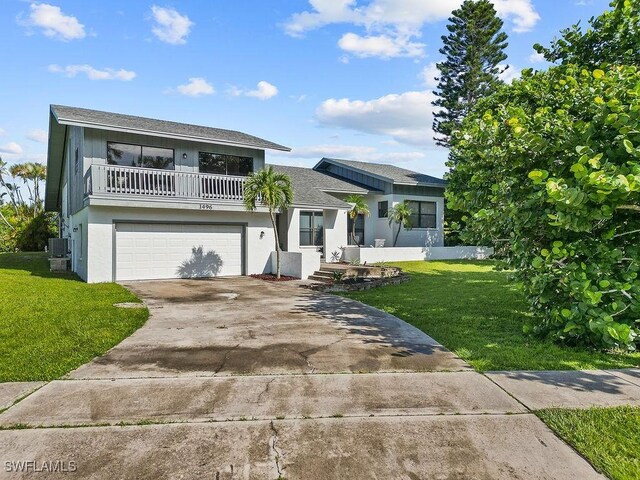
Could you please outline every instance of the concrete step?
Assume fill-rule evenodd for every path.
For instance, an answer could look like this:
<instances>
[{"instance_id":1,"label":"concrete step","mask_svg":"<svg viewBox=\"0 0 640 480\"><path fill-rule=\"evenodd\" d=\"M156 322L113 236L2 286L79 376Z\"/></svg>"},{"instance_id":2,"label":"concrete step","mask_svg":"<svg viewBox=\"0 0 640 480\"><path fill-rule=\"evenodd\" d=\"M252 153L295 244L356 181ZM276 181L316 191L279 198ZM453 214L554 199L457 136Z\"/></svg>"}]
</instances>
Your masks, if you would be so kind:
<instances>
[{"instance_id":1,"label":"concrete step","mask_svg":"<svg viewBox=\"0 0 640 480\"><path fill-rule=\"evenodd\" d=\"M311 275L307 278L310 280L326 283L331 283L332 281L332 279L328 277L321 276L315 275Z\"/></svg>"},{"instance_id":2,"label":"concrete step","mask_svg":"<svg viewBox=\"0 0 640 480\"><path fill-rule=\"evenodd\" d=\"M315 271L313 275L318 276L329 278L329 279L333 279L333 272L321 270L317 270L319 271Z\"/></svg>"}]
</instances>

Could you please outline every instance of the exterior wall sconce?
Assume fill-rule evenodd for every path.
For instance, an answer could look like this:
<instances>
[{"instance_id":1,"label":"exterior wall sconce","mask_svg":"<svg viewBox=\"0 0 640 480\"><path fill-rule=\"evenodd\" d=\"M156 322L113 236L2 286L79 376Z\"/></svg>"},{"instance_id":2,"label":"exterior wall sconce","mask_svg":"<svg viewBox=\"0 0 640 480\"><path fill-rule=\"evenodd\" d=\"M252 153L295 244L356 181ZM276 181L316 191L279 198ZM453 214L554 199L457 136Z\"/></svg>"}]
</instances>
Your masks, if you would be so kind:
<instances>
[{"instance_id":1,"label":"exterior wall sconce","mask_svg":"<svg viewBox=\"0 0 640 480\"><path fill-rule=\"evenodd\" d=\"M185 161L186 160L188 156L187 153L183 153L182 157Z\"/></svg>"},{"instance_id":2,"label":"exterior wall sconce","mask_svg":"<svg viewBox=\"0 0 640 480\"><path fill-rule=\"evenodd\" d=\"M263 239L265 235L265 232L263 231L261 231L259 237L261 239Z\"/></svg>"}]
</instances>

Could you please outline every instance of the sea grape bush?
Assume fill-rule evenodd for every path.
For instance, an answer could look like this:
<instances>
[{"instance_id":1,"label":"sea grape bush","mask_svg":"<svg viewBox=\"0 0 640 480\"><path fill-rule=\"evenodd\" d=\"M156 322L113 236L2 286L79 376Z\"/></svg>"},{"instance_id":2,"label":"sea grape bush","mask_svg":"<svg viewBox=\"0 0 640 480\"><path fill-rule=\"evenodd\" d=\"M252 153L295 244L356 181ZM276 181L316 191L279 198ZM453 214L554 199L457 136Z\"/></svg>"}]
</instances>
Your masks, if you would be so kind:
<instances>
[{"instance_id":1,"label":"sea grape bush","mask_svg":"<svg viewBox=\"0 0 640 480\"><path fill-rule=\"evenodd\" d=\"M537 319L532 328L536 332L567 343L592 345L599 348L635 350L640 342L640 109L640 74L637 67L606 65L596 69L565 65L542 72L524 71L522 77L478 103L454 136L447 198L450 206L464 212L467 228L463 235L466 241L492 242L503 255L505 268L512 269Z\"/></svg>"}]
</instances>

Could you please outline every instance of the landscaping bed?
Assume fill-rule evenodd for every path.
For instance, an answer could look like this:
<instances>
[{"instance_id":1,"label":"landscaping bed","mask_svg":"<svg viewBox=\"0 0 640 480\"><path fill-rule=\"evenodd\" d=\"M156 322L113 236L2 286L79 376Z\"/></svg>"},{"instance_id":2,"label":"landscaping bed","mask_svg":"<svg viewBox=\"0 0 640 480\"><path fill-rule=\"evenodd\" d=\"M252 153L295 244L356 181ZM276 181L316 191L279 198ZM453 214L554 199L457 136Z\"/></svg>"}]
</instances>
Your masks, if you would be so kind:
<instances>
[{"instance_id":1,"label":"landscaping bed","mask_svg":"<svg viewBox=\"0 0 640 480\"><path fill-rule=\"evenodd\" d=\"M396 285L410 280L410 276L406 274L398 274L397 276L376 278L365 278L359 277L343 279L339 282L324 284L326 283L316 283L307 285L307 287L313 290L327 292L351 292L365 290L390 285Z\"/></svg>"},{"instance_id":2,"label":"landscaping bed","mask_svg":"<svg viewBox=\"0 0 640 480\"><path fill-rule=\"evenodd\" d=\"M419 328L472 365L477 371L500 370L562 370L640 367L640 353L604 352L581 348L570 348L523 333L523 327L532 320L522 294L507 279L507 273L494 271L492 261L417 261L393 263L411 276L410 282L363 291L345 292L341 294L373 306L392 314Z\"/></svg>"},{"instance_id":3,"label":"landscaping bed","mask_svg":"<svg viewBox=\"0 0 640 480\"><path fill-rule=\"evenodd\" d=\"M275 274L251 274L250 277L266 281L277 282L283 282L295 280L299 280L299 278L291 276L281 275L279 279L277 278Z\"/></svg>"},{"instance_id":4,"label":"landscaping bed","mask_svg":"<svg viewBox=\"0 0 640 480\"><path fill-rule=\"evenodd\" d=\"M143 325L149 314L147 308L117 308L116 303L140 303L139 299L123 287L114 283L88 284L81 281L72 273L50 273L46 256L42 254L19 253L15 254L0 254L0 367L0 382L16 381L47 380L58 378L110 349Z\"/></svg>"}]
</instances>

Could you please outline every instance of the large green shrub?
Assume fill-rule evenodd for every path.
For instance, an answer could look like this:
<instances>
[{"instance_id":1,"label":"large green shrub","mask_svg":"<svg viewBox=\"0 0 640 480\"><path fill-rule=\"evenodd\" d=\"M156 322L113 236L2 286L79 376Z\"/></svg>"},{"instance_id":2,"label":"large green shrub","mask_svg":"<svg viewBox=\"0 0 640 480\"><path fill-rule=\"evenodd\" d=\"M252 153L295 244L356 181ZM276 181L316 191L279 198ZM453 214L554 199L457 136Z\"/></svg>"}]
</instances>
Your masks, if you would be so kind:
<instances>
[{"instance_id":1,"label":"large green shrub","mask_svg":"<svg viewBox=\"0 0 640 480\"><path fill-rule=\"evenodd\" d=\"M492 241L504 256L506 266L513 269L538 320L534 330L569 343L581 343L603 348L633 349L640 340L640 193L640 75L636 67L609 66L590 70L568 65L541 72L524 71L522 78L482 101L468 117L455 138L448 192L449 205L467 213L466 241Z\"/></svg>"},{"instance_id":2,"label":"large green shrub","mask_svg":"<svg viewBox=\"0 0 640 480\"><path fill-rule=\"evenodd\" d=\"M40 212L34 216L33 209L27 205L20 205L16 211L11 204L0 205L0 252L29 251L43 251L48 242L49 238L58 237L58 231L56 214Z\"/></svg>"}]
</instances>

